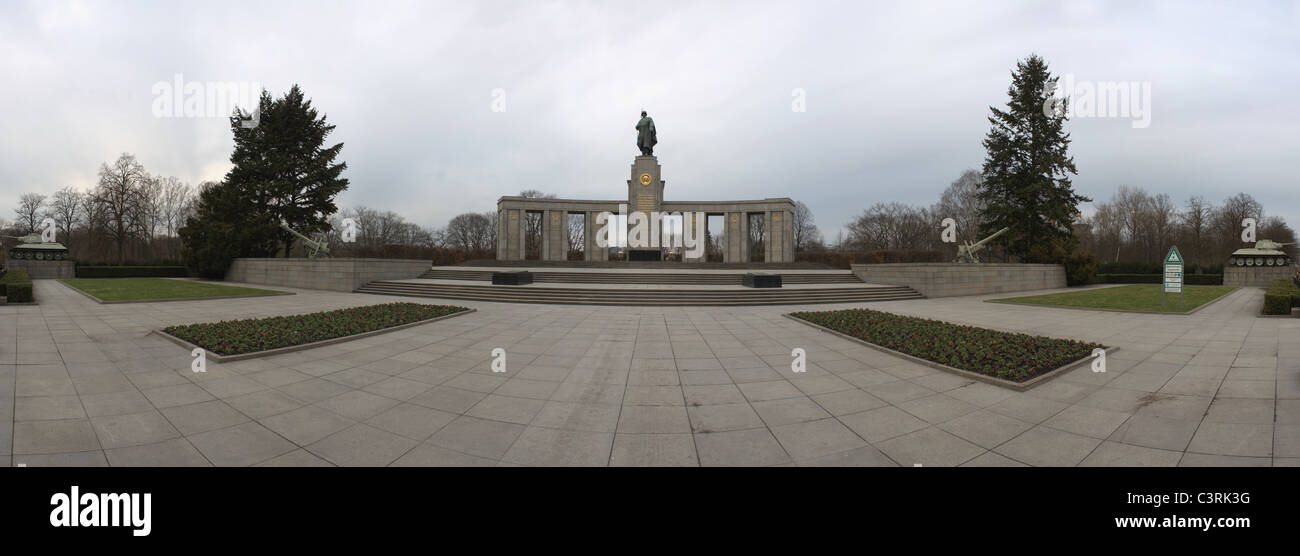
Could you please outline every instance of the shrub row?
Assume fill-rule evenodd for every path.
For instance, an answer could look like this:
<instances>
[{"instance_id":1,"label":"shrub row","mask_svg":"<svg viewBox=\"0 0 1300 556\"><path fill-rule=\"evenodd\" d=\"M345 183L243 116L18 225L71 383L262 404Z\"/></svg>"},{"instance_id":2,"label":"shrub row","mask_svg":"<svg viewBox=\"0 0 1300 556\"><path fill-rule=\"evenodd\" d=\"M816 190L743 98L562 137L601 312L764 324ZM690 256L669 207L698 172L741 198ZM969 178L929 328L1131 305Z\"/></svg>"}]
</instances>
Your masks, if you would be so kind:
<instances>
[{"instance_id":1,"label":"shrub row","mask_svg":"<svg viewBox=\"0 0 1300 556\"><path fill-rule=\"evenodd\" d=\"M187 277L188 273L184 266L77 266L76 271L76 278L116 278L139 277Z\"/></svg>"},{"instance_id":2,"label":"shrub row","mask_svg":"<svg viewBox=\"0 0 1300 556\"><path fill-rule=\"evenodd\" d=\"M1090 355L1099 344L1005 332L865 309L791 313L795 317L889 349L959 369L1018 382L1022 382Z\"/></svg>"},{"instance_id":3,"label":"shrub row","mask_svg":"<svg viewBox=\"0 0 1300 556\"><path fill-rule=\"evenodd\" d=\"M1163 274L1097 274L1096 283L1119 284L1158 284L1163 283ZM1223 285L1223 274L1184 274L1184 281L1185 285Z\"/></svg>"},{"instance_id":4,"label":"shrub row","mask_svg":"<svg viewBox=\"0 0 1300 556\"><path fill-rule=\"evenodd\" d=\"M374 305L298 315L183 325L166 327L162 331L220 355L234 355L299 345L368 332L466 311L465 307L412 303L407 302Z\"/></svg>"},{"instance_id":5,"label":"shrub row","mask_svg":"<svg viewBox=\"0 0 1300 556\"><path fill-rule=\"evenodd\" d=\"M33 285L26 271L22 270L13 270L0 277L0 296L6 296L9 303L34 302Z\"/></svg>"},{"instance_id":6,"label":"shrub row","mask_svg":"<svg viewBox=\"0 0 1300 556\"><path fill-rule=\"evenodd\" d=\"M1300 307L1300 289L1293 281L1286 279L1278 279L1273 281L1265 293L1263 308L1263 313L1269 315L1290 315L1292 307Z\"/></svg>"},{"instance_id":7,"label":"shrub row","mask_svg":"<svg viewBox=\"0 0 1300 556\"><path fill-rule=\"evenodd\" d=\"M825 264L834 268L849 269L851 264L919 263L950 262L951 257L945 256L941 251L915 250L876 250L867 252L836 252L832 251L818 252L800 252L795 254L795 261Z\"/></svg>"},{"instance_id":8,"label":"shrub row","mask_svg":"<svg viewBox=\"0 0 1300 556\"><path fill-rule=\"evenodd\" d=\"M1117 262L1101 263L1099 273L1104 274L1163 274L1163 263L1121 261ZM1185 265L1185 273L1190 274L1215 274L1222 275L1224 271L1224 264L1202 265L1193 263Z\"/></svg>"}]
</instances>

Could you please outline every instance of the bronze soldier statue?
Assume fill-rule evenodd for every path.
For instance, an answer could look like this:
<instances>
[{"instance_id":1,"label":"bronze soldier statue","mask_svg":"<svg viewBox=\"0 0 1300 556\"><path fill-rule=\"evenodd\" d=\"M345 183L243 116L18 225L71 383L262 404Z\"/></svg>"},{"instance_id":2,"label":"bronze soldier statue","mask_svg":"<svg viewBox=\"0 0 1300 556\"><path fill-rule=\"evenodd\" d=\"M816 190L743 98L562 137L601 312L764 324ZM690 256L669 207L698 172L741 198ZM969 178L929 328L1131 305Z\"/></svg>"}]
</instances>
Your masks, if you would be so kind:
<instances>
[{"instance_id":1,"label":"bronze soldier statue","mask_svg":"<svg viewBox=\"0 0 1300 556\"><path fill-rule=\"evenodd\" d=\"M657 137L653 119L647 116L647 112L643 110L641 113L641 118L638 122L635 127L638 132L637 145L643 156L653 156L653 148L657 143Z\"/></svg>"}]
</instances>

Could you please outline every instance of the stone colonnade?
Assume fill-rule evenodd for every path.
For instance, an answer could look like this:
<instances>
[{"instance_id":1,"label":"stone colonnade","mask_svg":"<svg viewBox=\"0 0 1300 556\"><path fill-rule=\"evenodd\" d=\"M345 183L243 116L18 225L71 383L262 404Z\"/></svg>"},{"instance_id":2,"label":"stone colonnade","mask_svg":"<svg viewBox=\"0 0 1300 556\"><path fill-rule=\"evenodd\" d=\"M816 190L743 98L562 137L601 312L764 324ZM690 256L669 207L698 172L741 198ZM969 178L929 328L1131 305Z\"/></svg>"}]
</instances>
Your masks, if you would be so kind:
<instances>
[{"instance_id":1,"label":"stone colonnade","mask_svg":"<svg viewBox=\"0 0 1300 556\"><path fill-rule=\"evenodd\" d=\"M526 227L527 213L538 213L541 219L541 241L539 259L543 261L567 261L570 241L568 230L569 216L581 213L584 223L582 240L585 261L608 260L608 250L597 246L596 235L601 225L596 216L602 213L618 214L621 201L538 199L518 197L502 197L498 202L498 228L497 259L510 261L526 259ZM762 215L766 230L764 237L764 261L778 263L793 262L793 201L787 197L758 200L714 202L700 201L679 202L656 200L659 213L682 213L683 226L694 226L692 218L705 218L709 215L722 215L724 227L722 242L723 263L751 262L749 234L750 215ZM698 258L684 258L685 262L702 262L706 255L702 253ZM639 208L623 203L627 212Z\"/></svg>"}]
</instances>

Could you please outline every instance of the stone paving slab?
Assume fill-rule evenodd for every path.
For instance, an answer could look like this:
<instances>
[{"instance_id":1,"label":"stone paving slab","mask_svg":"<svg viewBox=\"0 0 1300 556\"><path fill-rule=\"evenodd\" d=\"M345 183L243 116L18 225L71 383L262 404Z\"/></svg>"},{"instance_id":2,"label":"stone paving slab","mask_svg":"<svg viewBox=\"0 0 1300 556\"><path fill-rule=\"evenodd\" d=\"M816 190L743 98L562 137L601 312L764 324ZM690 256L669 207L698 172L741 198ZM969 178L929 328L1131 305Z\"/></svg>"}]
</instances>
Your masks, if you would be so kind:
<instances>
[{"instance_id":1,"label":"stone paving slab","mask_svg":"<svg viewBox=\"0 0 1300 556\"><path fill-rule=\"evenodd\" d=\"M1300 330L1300 319L1255 319L1263 290L1245 287L1195 315L1130 314L984 303L988 296L818 306L676 308L527 305L447 300L479 310L471 315L339 344L241 362L209 363L205 374L192 373L189 352L148 332L167 325L323 311L411 298L309 290L285 297L100 305L48 281L37 280L38 306L0 307L0 464L112 466L731 466L956 466L1280 466L1300 464ZM1002 389L903 360L785 319L787 311L864 307L964 324L1119 345L1104 374L1082 367L1024 393ZM798 346L807 352L806 373L792 373L790 351ZM506 373L492 373L492 349L506 350Z\"/></svg>"}]
</instances>

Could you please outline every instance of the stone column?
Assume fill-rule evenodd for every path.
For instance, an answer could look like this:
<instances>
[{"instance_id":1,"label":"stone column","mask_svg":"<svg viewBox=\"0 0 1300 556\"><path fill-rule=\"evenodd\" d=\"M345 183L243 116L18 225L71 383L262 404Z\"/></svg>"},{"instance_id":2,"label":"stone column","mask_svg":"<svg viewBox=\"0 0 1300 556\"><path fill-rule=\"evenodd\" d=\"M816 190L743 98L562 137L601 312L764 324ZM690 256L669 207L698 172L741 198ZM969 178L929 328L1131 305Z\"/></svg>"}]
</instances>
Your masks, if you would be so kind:
<instances>
[{"instance_id":1,"label":"stone column","mask_svg":"<svg viewBox=\"0 0 1300 556\"><path fill-rule=\"evenodd\" d=\"M793 240L794 235L793 224L793 213L789 211L784 211L784 242L783 240L785 258L783 262L795 262L795 256Z\"/></svg>"},{"instance_id":2,"label":"stone column","mask_svg":"<svg viewBox=\"0 0 1300 556\"><path fill-rule=\"evenodd\" d=\"M526 239L524 220L526 219L526 211L520 208L517 212L518 215L515 233L514 243L518 252L517 260L527 260Z\"/></svg>"},{"instance_id":3,"label":"stone column","mask_svg":"<svg viewBox=\"0 0 1300 556\"><path fill-rule=\"evenodd\" d=\"M595 222L594 213L590 211L583 212L584 222L584 260L589 261L594 260L594 251L596 247L595 236Z\"/></svg>"},{"instance_id":4,"label":"stone column","mask_svg":"<svg viewBox=\"0 0 1300 556\"><path fill-rule=\"evenodd\" d=\"M543 215L543 242L541 260L557 261L564 260L565 256L563 252L566 247L565 235L566 227L563 221L564 211L560 210L548 209Z\"/></svg>"},{"instance_id":5,"label":"stone column","mask_svg":"<svg viewBox=\"0 0 1300 556\"><path fill-rule=\"evenodd\" d=\"M750 252L751 246L749 240L749 213L745 212L740 212L740 239L741 253L738 262L750 262Z\"/></svg>"},{"instance_id":6,"label":"stone column","mask_svg":"<svg viewBox=\"0 0 1300 556\"><path fill-rule=\"evenodd\" d=\"M507 260L507 256L506 227L508 221L506 215L507 210L499 208L497 215L498 219L497 226L496 251L496 258L499 260Z\"/></svg>"},{"instance_id":7,"label":"stone column","mask_svg":"<svg viewBox=\"0 0 1300 556\"><path fill-rule=\"evenodd\" d=\"M764 212L764 230L766 235L763 239L764 249L764 262L774 262L774 250L775 238L780 237L775 231L773 220L773 212L769 210Z\"/></svg>"},{"instance_id":8,"label":"stone column","mask_svg":"<svg viewBox=\"0 0 1300 556\"><path fill-rule=\"evenodd\" d=\"M522 217L521 210L517 209L506 209L507 216L507 220L505 228L506 232L504 236L498 240L505 245L506 253L506 260L520 260L524 258L522 246L521 221Z\"/></svg>"}]
</instances>

